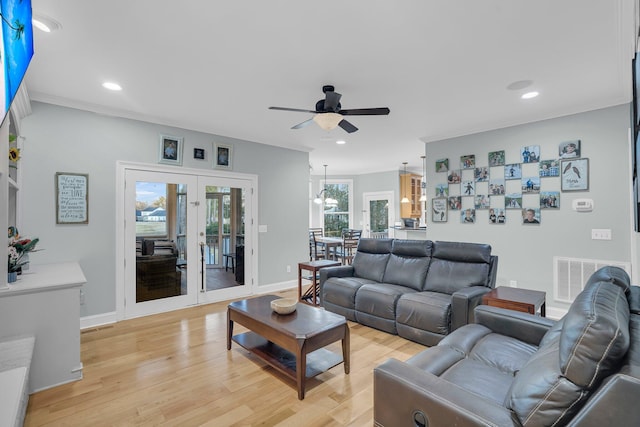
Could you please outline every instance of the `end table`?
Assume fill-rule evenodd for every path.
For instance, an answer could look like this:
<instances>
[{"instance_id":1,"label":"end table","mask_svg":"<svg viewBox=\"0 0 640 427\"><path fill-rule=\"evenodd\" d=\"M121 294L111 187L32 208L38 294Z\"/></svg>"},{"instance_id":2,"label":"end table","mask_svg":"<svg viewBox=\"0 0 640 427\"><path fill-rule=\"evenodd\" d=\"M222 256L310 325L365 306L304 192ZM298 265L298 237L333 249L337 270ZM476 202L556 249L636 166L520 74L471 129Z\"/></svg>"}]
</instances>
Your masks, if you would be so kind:
<instances>
[{"instance_id":1,"label":"end table","mask_svg":"<svg viewBox=\"0 0 640 427\"><path fill-rule=\"evenodd\" d=\"M525 289L508 287L504 286L499 286L483 296L482 304L535 314L539 311L542 317L546 317L546 293L541 291L537 291Z\"/></svg>"},{"instance_id":2,"label":"end table","mask_svg":"<svg viewBox=\"0 0 640 427\"><path fill-rule=\"evenodd\" d=\"M325 260L316 260L318 261L300 262L298 265L298 300L302 302L309 303L305 300L312 299L311 305L319 305L319 283L317 273L320 269L327 267L338 266L342 265L339 261ZM309 280L311 280L311 285L303 295L302 292L302 270L308 271L312 272Z\"/></svg>"}]
</instances>

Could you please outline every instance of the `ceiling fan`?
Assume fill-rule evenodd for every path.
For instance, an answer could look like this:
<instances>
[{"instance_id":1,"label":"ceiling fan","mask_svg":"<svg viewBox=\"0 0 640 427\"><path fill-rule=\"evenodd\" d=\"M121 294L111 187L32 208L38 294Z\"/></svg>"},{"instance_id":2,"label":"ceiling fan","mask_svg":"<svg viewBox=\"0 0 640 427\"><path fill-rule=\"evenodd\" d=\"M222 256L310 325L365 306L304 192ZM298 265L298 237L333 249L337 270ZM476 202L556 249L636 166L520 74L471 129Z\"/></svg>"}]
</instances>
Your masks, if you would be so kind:
<instances>
[{"instance_id":1,"label":"ceiling fan","mask_svg":"<svg viewBox=\"0 0 640 427\"><path fill-rule=\"evenodd\" d=\"M274 110L302 112L315 114L313 117L292 127L291 129L298 129L308 126L312 121L317 123L323 130L331 130L338 126L349 133L357 132L358 128L342 117L345 116L370 115L388 115L390 111L388 107L378 108L350 109L341 109L340 99L342 95L336 92L333 85L325 85L322 89L325 94L325 99L318 100L315 106L315 110L310 110L272 106L268 108Z\"/></svg>"}]
</instances>

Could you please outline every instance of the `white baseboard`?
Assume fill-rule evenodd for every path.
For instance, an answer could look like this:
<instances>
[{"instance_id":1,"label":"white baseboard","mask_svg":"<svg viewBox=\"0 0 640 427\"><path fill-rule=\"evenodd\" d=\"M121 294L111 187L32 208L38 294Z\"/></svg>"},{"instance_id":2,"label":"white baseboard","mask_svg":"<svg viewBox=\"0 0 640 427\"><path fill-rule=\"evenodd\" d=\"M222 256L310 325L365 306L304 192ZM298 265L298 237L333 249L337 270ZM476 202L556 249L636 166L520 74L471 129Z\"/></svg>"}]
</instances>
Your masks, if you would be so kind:
<instances>
[{"instance_id":1,"label":"white baseboard","mask_svg":"<svg viewBox=\"0 0 640 427\"><path fill-rule=\"evenodd\" d=\"M80 320L80 330L101 326L116 323L117 319L116 312L110 312L96 315L81 317Z\"/></svg>"},{"instance_id":2,"label":"white baseboard","mask_svg":"<svg viewBox=\"0 0 640 427\"><path fill-rule=\"evenodd\" d=\"M554 320L558 320L564 316L567 312L569 310L555 307L548 307L547 305L546 310L546 317L551 319Z\"/></svg>"}]
</instances>

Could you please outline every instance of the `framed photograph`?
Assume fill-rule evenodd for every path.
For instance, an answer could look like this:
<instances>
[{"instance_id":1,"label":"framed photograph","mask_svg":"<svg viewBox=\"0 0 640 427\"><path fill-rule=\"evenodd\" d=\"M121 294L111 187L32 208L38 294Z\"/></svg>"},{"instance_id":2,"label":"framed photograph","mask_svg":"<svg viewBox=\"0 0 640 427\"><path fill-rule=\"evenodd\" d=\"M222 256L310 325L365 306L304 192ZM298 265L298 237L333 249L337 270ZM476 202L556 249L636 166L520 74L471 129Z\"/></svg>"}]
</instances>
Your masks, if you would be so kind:
<instances>
[{"instance_id":1,"label":"framed photograph","mask_svg":"<svg viewBox=\"0 0 640 427\"><path fill-rule=\"evenodd\" d=\"M505 195L505 205L506 209L521 209L522 205L522 194L518 193L512 193Z\"/></svg>"},{"instance_id":2,"label":"framed photograph","mask_svg":"<svg viewBox=\"0 0 640 427\"><path fill-rule=\"evenodd\" d=\"M461 196L451 196L448 199L449 210L460 210L462 205Z\"/></svg>"},{"instance_id":3,"label":"framed photograph","mask_svg":"<svg viewBox=\"0 0 640 427\"><path fill-rule=\"evenodd\" d=\"M432 201L432 222L447 222L447 198L433 198Z\"/></svg>"},{"instance_id":4,"label":"framed photograph","mask_svg":"<svg viewBox=\"0 0 640 427\"><path fill-rule=\"evenodd\" d=\"M523 147L521 155L521 163L537 163L540 158L540 147L536 145L537 146L527 146Z\"/></svg>"},{"instance_id":5,"label":"framed photograph","mask_svg":"<svg viewBox=\"0 0 640 427\"><path fill-rule=\"evenodd\" d=\"M489 172L488 167L476 167L475 169L475 173L474 177L476 182L487 182L489 178Z\"/></svg>"},{"instance_id":6,"label":"framed photograph","mask_svg":"<svg viewBox=\"0 0 640 427\"><path fill-rule=\"evenodd\" d=\"M579 159L573 159L561 160L561 191L588 191L589 187L589 158L581 158Z\"/></svg>"},{"instance_id":7,"label":"framed photograph","mask_svg":"<svg viewBox=\"0 0 640 427\"><path fill-rule=\"evenodd\" d=\"M489 211L489 223L492 224L505 224L506 220L505 209L501 208L491 208Z\"/></svg>"},{"instance_id":8,"label":"framed photograph","mask_svg":"<svg viewBox=\"0 0 640 427\"><path fill-rule=\"evenodd\" d=\"M159 163L174 165L178 166L182 165L183 138L173 137L174 136L161 135L159 143Z\"/></svg>"},{"instance_id":9,"label":"framed photograph","mask_svg":"<svg viewBox=\"0 0 640 427\"><path fill-rule=\"evenodd\" d=\"M474 203L475 207L476 210L485 209L489 209L490 205L490 197L486 195L476 195L474 199Z\"/></svg>"},{"instance_id":10,"label":"framed photograph","mask_svg":"<svg viewBox=\"0 0 640 427\"><path fill-rule=\"evenodd\" d=\"M546 191L544 192L540 192L540 209L560 209L560 191Z\"/></svg>"},{"instance_id":11,"label":"framed photograph","mask_svg":"<svg viewBox=\"0 0 640 427\"><path fill-rule=\"evenodd\" d=\"M540 176L535 176L533 177L523 177L521 180L521 190L523 194L525 193L532 194L536 194L540 192Z\"/></svg>"},{"instance_id":12,"label":"framed photograph","mask_svg":"<svg viewBox=\"0 0 640 427\"><path fill-rule=\"evenodd\" d=\"M205 150L200 148L194 148L194 159L205 160Z\"/></svg>"},{"instance_id":13,"label":"framed photograph","mask_svg":"<svg viewBox=\"0 0 640 427\"><path fill-rule=\"evenodd\" d=\"M505 180L512 180L521 179L522 175L522 171L521 164L517 163L513 164L509 164L504 166L504 174Z\"/></svg>"},{"instance_id":14,"label":"framed photograph","mask_svg":"<svg viewBox=\"0 0 640 427\"><path fill-rule=\"evenodd\" d=\"M437 184L436 187L436 192L435 196L438 197L447 197L449 194L449 185L447 184Z\"/></svg>"},{"instance_id":15,"label":"framed photograph","mask_svg":"<svg viewBox=\"0 0 640 427\"><path fill-rule=\"evenodd\" d=\"M475 209L471 209L469 208L461 211L461 223L466 224L471 224L475 223Z\"/></svg>"},{"instance_id":16,"label":"framed photograph","mask_svg":"<svg viewBox=\"0 0 640 427\"><path fill-rule=\"evenodd\" d=\"M505 193L505 180L501 178L499 179L493 179L490 181L489 188L489 194L492 195L504 195Z\"/></svg>"},{"instance_id":17,"label":"framed photograph","mask_svg":"<svg viewBox=\"0 0 640 427\"><path fill-rule=\"evenodd\" d=\"M489 152L488 156L489 166L501 166L505 164L505 153L504 149L499 151Z\"/></svg>"},{"instance_id":18,"label":"framed photograph","mask_svg":"<svg viewBox=\"0 0 640 427\"><path fill-rule=\"evenodd\" d=\"M532 207L530 208L526 208L522 209L523 225L539 224L541 223L540 216L540 209L536 207Z\"/></svg>"},{"instance_id":19,"label":"framed photograph","mask_svg":"<svg viewBox=\"0 0 640 427\"><path fill-rule=\"evenodd\" d=\"M68 173L58 172L55 174L56 220L56 224L88 224L88 174Z\"/></svg>"},{"instance_id":20,"label":"framed photograph","mask_svg":"<svg viewBox=\"0 0 640 427\"><path fill-rule=\"evenodd\" d=\"M539 164L539 177L556 177L560 176L560 169L558 160L542 160Z\"/></svg>"},{"instance_id":21,"label":"framed photograph","mask_svg":"<svg viewBox=\"0 0 640 427\"><path fill-rule=\"evenodd\" d=\"M447 157L446 159L442 159L436 160L435 166L436 168L436 172L447 172L449 169L449 160Z\"/></svg>"},{"instance_id":22,"label":"framed photograph","mask_svg":"<svg viewBox=\"0 0 640 427\"><path fill-rule=\"evenodd\" d=\"M475 168L475 155L466 155L460 157L461 168L464 169L471 169Z\"/></svg>"},{"instance_id":23,"label":"framed photograph","mask_svg":"<svg viewBox=\"0 0 640 427\"><path fill-rule=\"evenodd\" d=\"M218 169L232 169L232 164L233 148L231 145L221 144L216 143L214 146L214 167Z\"/></svg>"},{"instance_id":24,"label":"framed photograph","mask_svg":"<svg viewBox=\"0 0 640 427\"><path fill-rule=\"evenodd\" d=\"M574 140L572 141L567 141L559 144L559 151L558 155L560 159L577 158L581 157L581 140Z\"/></svg>"},{"instance_id":25,"label":"framed photograph","mask_svg":"<svg viewBox=\"0 0 640 427\"><path fill-rule=\"evenodd\" d=\"M467 196L471 196L475 195L475 182L473 181L466 181L462 182L462 195Z\"/></svg>"},{"instance_id":26,"label":"framed photograph","mask_svg":"<svg viewBox=\"0 0 640 427\"><path fill-rule=\"evenodd\" d=\"M447 180L449 184L459 184L461 181L461 175L460 170L451 170L447 177Z\"/></svg>"}]
</instances>

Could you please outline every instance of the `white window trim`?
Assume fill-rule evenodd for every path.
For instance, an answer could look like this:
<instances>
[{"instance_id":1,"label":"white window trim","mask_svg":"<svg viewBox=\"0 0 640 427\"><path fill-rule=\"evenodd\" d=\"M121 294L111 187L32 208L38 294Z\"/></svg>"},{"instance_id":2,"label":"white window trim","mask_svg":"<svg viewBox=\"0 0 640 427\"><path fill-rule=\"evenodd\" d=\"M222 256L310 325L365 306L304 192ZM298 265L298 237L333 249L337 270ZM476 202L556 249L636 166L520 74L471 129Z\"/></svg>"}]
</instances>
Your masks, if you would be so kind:
<instances>
[{"instance_id":1,"label":"white window trim","mask_svg":"<svg viewBox=\"0 0 640 427\"><path fill-rule=\"evenodd\" d=\"M349 217L349 228L353 228L354 214L353 210L354 208L354 194L353 179L343 179L336 178L332 179L327 179L326 184L348 184L348 197L349 209L348 213ZM320 220L320 225L324 230L324 214L323 205L319 204L317 209ZM319 187L318 192L325 188L325 181L326 180L322 179L318 182L320 183Z\"/></svg>"}]
</instances>

